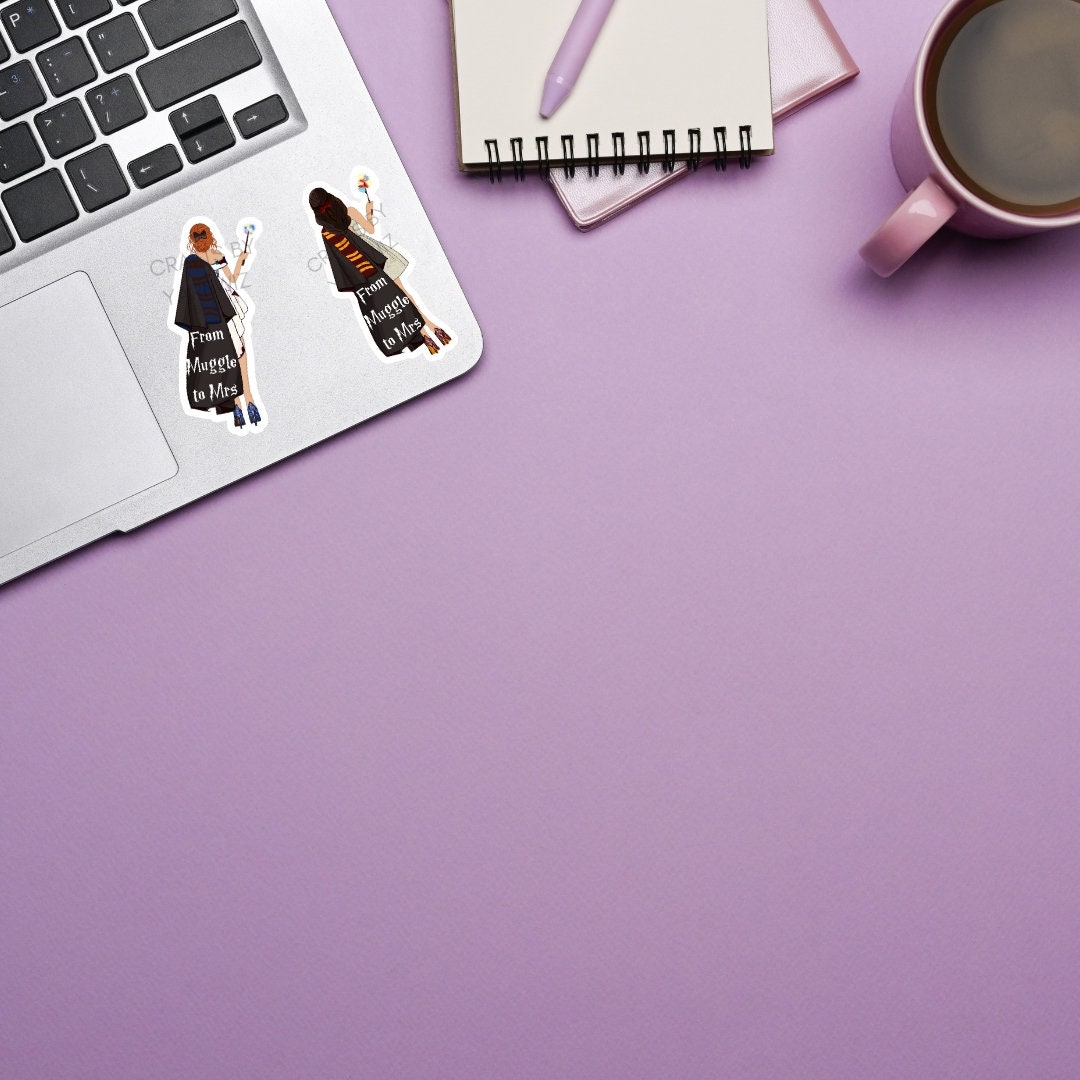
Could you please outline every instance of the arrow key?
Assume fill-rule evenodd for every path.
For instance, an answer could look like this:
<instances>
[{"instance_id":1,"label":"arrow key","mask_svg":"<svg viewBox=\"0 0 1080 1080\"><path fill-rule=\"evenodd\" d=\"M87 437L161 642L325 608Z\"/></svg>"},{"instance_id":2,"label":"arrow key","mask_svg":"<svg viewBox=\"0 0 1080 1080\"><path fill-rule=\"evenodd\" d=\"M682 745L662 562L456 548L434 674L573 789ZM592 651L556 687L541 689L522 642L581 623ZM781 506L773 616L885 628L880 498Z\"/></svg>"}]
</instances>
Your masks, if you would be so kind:
<instances>
[{"instance_id":1,"label":"arrow key","mask_svg":"<svg viewBox=\"0 0 1080 1080\"><path fill-rule=\"evenodd\" d=\"M273 95L235 114L234 121L243 139L249 139L285 122L290 117L287 108L279 95Z\"/></svg>"},{"instance_id":2,"label":"arrow key","mask_svg":"<svg viewBox=\"0 0 1080 1080\"><path fill-rule=\"evenodd\" d=\"M201 129L212 125L224 119L224 115L217 97L213 95L208 95L179 108L169 114L169 119L177 138L182 140Z\"/></svg>"},{"instance_id":3,"label":"arrow key","mask_svg":"<svg viewBox=\"0 0 1080 1080\"><path fill-rule=\"evenodd\" d=\"M194 133L182 139L181 144L187 159L193 164L203 161L233 146L237 141L227 121L222 120L211 125L201 128Z\"/></svg>"},{"instance_id":4,"label":"arrow key","mask_svg":"<svg viewBox=\"0 0 1080 1080\"><path fill-rule=\"evenodd\" d=\"M179 154L173 145L165 145L129 163L128 171L137 187L143 189L157 183L182 170L182 162Z\"/></svg>"}]
</instances>

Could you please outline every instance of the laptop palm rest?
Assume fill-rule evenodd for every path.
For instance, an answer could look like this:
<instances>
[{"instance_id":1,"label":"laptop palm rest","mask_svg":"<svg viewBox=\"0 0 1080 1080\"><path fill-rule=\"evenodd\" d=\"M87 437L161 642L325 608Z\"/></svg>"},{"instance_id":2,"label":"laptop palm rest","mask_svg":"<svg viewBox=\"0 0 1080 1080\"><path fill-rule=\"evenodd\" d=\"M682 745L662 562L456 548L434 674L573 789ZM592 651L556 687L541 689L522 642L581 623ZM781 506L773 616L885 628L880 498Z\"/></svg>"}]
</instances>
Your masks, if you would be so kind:
<instances>
[{"instance_id":1,"label":"laptop palm rest","mask_svg":"<svg viewBox=\"0 0 1080 1080\"><path fill-rule=\"evenodd\" d=\"M175 476L178 467L87 274L77 272L0 308L0 558Z\"/></svg>"}]
</instances>

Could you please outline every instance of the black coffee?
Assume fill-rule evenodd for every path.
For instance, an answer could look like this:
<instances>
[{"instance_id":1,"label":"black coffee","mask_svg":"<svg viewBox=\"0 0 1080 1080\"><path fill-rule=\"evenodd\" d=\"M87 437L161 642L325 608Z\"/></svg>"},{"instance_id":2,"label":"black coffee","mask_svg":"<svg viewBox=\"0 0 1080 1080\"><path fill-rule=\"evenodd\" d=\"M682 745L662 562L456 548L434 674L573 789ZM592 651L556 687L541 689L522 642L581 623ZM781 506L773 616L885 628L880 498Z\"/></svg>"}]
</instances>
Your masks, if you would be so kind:
<instances>
[{"instance_id":1,"label":"black coffee","mask_svg":"<svg viewBox=\"0 0 1080 1080\"><path fill-rule=\"evenodd\" d=\"M1080 0L989 0L973 4L937 43L928 67L926 103L933 142L952 171L976 194L1000 208L1025 214L1050 215L1080 209Z\"/></svg>"}]
</instances>

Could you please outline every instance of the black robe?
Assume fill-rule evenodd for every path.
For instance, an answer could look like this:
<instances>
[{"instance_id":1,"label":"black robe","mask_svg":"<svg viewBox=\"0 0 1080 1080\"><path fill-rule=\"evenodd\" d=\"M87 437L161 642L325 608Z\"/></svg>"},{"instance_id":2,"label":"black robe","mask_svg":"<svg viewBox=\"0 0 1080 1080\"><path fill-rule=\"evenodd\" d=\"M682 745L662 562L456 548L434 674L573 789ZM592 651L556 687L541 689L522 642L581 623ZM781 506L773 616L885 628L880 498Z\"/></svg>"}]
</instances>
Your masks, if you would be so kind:
<instances>
[{"instance_id":1,"label":"black robe","mask_svg":"<svg viewBox=\"0 0 1080 1080\"><path fill-rule=\"evenodd\" d=\"M244 393L238 353L228 324L238 315L214 268L197 255L191 254L184 262L174 324L188 331L186 383L188 402L192 410L231 413L234 408L234 399Z\"/></svg>"},{"instance_id":2,"label":"black robe","mask_svg":"<svg viewBox=\"0 0 1080 1080\"><path fill-rule=\"evenodd\" d=\"M424 319L410 299L384 271L386 259L382 253L351 231L346 232L328 219L317 217L317 222L323 230L323 240L338 292L351 292L356 296L366 325L375 344L387 358L423 347ZM369 266L364 273L340 246L343 240L357 250Z\"/></svg>"}]
</instances>

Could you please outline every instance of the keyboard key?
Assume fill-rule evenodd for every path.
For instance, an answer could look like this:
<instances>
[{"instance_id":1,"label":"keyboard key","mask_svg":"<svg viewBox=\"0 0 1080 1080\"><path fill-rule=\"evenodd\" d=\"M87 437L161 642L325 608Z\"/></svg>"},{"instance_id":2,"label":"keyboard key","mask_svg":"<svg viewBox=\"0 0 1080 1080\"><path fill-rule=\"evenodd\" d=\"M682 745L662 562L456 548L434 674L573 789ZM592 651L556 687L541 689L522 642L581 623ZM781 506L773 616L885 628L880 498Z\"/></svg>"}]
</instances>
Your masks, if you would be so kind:
<instances>
[{"instance_id":1,"label":"keyboard key","mask_svg":"<svg viewBox=\"0 0 1080 1080\"><path fill-rule=\"evenodd\" d=\"M124 74L87 92L86 97L91 110L102 134L108 135L120 130L146 117L147 111L136 86L130 75Z\"/></svg>"},{"instance_id":2,"label":"keyboard key","mask_svg":"<svg viewBox=\"0 0 1080 1080\"><path fill-rule=\"evenodd\" d=\"M110 147L103 145L68 162L65 167L69 178L83 207L89 212L94 212L128 195L130 189Z\"/></svg>"},{"instance_id":3,"label":"keyboard key","mask_svg":"<svg viewBox=\"0 0 1080 1080\"><path fill-rule=\"evenodd\" d=\"M217 154L234 145L236 140L228 123L225 118L218 100L214 95L209 95L177 110L169 115L170 122L190 163L197 163Z\"/></svg>"},{"instance_id":4,"label":"keyboard key","mask_svg":"<svg viewBox=\"0 0 1080 1080\"><path fill-rule=\"evenodd\" d=\"M129 163L128 171L137 187L141 189L146 188L182 170L183 166L179 153L173 145L166 145Z\"/></svg>"},{"instance_id":5,"label":"keyboard key","mask_svg":"<svg viewBox=\"0 0 1080 1080\"><path fill-rule=\"evenodd\" d=\"M0 217L0 254L4 254L10 251L14 248L14 240L2 217Z\"/></svg>"},{"instance_id":6,"label":"keyboard key","mask_svg":"<svg viewBox=\"0 0 1080 1080\"><path fill-rule=\"evenodd\" d=\"M235 114L234 121L243 139L249 139L283 123L289 118L287 108L279 95L273 95Z\"/></svg>"},{"instance_id":7,"label":"keyboard key","mask_svg":"<svg viewBox=\"0 0 1080 1080\"><path fill-rule=\"evenodd\" d=\"M45 160L28 124L22 123L0 130L0 182L7 183L29 173L44 164Z\"/></svg>"},{"instance_id":8,"label":"keyboard key","mask_svg":"<svg viewBox=\"0 0 1080 1080\"><path fill-rule=\"evenodd\" d=\"M0 71L0 120L8 121L45 103L46 96L34 73L30 62L24 60Z\"/></svg>"},{"instance_id":9,"label":"keyboard key","mask_svg":"<svg viewBox=\"0 0 1080 1080\"><path fill-rule=\"evenodd\" d=\"M156 47L161 50L238 14L236 0L150 0L139 8L139 14L150 37Z\"/></svg>"},{"instance_id":10,"label":"keyboard key","mask_svg":"<svg viewBox=\"0 0 1080 1080\"><path fill-rule=\"evenodd\" d=\"M133 16L125 13L95 27L89 33L88 38L102 68L107 73L111 73L149 55L149 50Z\"/></svg>"},{"instance_id":11,"label":"keyboard key","mask_svg":"<svg viewBox=\"0 0 1080 1080\"><path fill-rule=\"evenodd\" d=\"M80 87L92 82L97 78L97 71L82 41L77 38L70 38L38 54L37 63L46 84L55 97L61 97Z\"/></svg>"},{"instance_id":12,"label":"keyboard key","mask_svg":"<svg viewBox=\"0 0 1080 1080\"><path fill-rule=\"evenodd\" d=\"M32 241L76 220L79 214L58 170L53 169L6 190L0 195L19 238L24 242Z\"/></svg>"},{"instance_id":13,"label":"keyboard key","mask_svg":"<svg viewBox=\"0 0 1080 1080\"><path fill-rule=\"evenodd\" d=\"M10 58L10 53L2 34L0 34L0 63L6 62Z\"/></svg>"},{"instance_id":14,"label":"keyboard key","mask_svg":"<svg viewBox=\"0 0 1080 1080\"><path fill-rule=\"evenodd\" d=\"M53 159L58 159L94 142L95 135L84 110L77 99L71 99L35 116L34 121L46 149Z\"/></svg>"},{"instance_id":15,"label":"keyboard key","mask_svg":"<svg viewBox=\"0 0 1080 1080\"><path fill-rule=\"evenodd\" d=\"M169 114L169 120L178 138L183 138L195 133L200 129L224 120L224 115L216 96L208 95Z\"/></svg>"},{"instance_id":16,"label":"keyboard key","mask_svg":"<svg viewBox=\"0 0 1080 1080\"><path fill-rule=\"evenodd\" d=\"M16 52L25 52L61 35L61 29L46 0L19 0L19 2L8 6L0 10L0 23L9 34Z\"/></svg>"},{"instance_id":17,"label":"keyboard key","mask_svg":"<svg viewBox=\"0 0 1080 1080\"><path fill-rule=\"evenodd\" d=\"M155 59L137 69L138 77L153 108L160 111L213 87L262 63L262 58L245 22L239 21Z\"/></svg>"},{"instance_id":18,"label":"keyboard key","mask_svg":"<svg viewBox=\"0 0 1080 1080\"><path fill-rule=\"evenodd\" d=\"M189 161L195 164L214 156L235 145L236 139L227 121L222 121L182 140L181 145Z\"/></svg>"},{"instance_id":19,"label":"keyboard key","mask_svg":"<svg viewBox=\"0 0 1080 1080\"><path fill-rule=\"evenodd\" d=\"M61 16L68 28L74 30L107 14L112 10L110 0L56 0Z\"/></svg>"}]
</instances>

